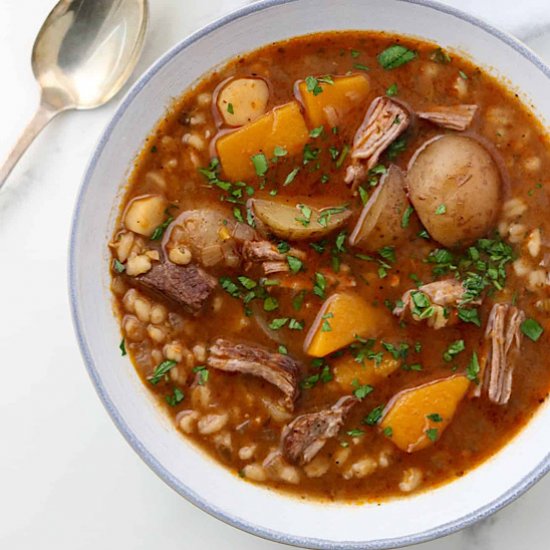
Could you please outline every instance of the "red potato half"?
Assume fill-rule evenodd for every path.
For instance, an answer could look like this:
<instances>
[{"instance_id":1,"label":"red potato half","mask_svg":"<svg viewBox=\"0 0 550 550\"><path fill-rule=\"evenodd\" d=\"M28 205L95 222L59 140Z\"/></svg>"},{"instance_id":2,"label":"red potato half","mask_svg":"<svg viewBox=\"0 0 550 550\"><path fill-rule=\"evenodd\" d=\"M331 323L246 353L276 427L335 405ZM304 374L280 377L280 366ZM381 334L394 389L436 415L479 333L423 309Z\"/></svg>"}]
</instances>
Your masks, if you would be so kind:
<instances>
[{"instance_id":1,"label":"red potato half","mask_svg":"<svg viewBox=\"0 0 550 550\"><path fill-rule=\"evenodd\" d=\"M391 165L380 181L377 187L362 210L358 221L349 239L350 245L369 251L375 251L384 246L393 246L400 243L406 235L406 229L402 227L403 215L409 204L405 190L405 178L402 171L396 165Z\"/></svg>"},{"instance_id":2,"label":"red potato half","mask_svg":"<svg viewBox=\"0 0 550 550\"><path fill-rule=\"evenodd\" d=\"M268 228L271 233L282 239L295 240L318 239L343 226L351 215L351 211L346 207L340 206L318 208L304 204L290 205L274 201L259 199L251 200L254 215Z\"/></svg>"},{"instance_id":3,"label":"red potato half","mask_svg":"<svg viewBox=\"0 0 550 550\"><path fill-rule=\"evenodd\" d=\"M498 166L486 148L474 138L462 135L449 134L437 137L425 143L415 154L410 162L407 177L409 197L421 221L433 239L448 247L464 246L487 234L494 225L500 207L501 177Z\"/></svg>"}]
</instances>

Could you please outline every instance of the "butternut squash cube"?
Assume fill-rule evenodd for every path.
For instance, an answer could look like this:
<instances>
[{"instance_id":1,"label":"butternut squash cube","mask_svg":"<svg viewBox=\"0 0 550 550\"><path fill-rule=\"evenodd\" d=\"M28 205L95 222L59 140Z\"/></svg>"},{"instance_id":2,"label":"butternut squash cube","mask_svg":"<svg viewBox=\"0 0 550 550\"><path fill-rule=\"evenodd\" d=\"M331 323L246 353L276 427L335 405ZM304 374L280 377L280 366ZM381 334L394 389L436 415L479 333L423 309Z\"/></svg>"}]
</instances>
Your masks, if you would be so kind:
<instances>
[{"instance_id":1,"label":"butternut squash cube","mask_svg":"<svg viewBox=\"0 0 550 550\"><path fill-rule=\"evenodd\" d=\"M437 441L454 416L458 405L467 392L470 383L465 375L461 374L424 384L420 386L402 391L395 395L385 408L380 424L380 429L397 447L406 452L411 453L425 448Z\"/></svg>"},{"instance_id":2,"label":"butternut squash cube","mask_svg":"<svg viewBox=\"0 0 550 550\"><path fill-rule=\"evenodd\" d=\"M334 379L344 390L349 390L355 380L361 385L375 385L383 380L399 368L400 362L394 358L386 354L378 365L372 360L366 359L359 364L352 355L345 355L335 360L333 368Z\"/></svg>"},{"instance_id":3,"label":"butternut squash cube","mask_svg":"<svg viewBox=\"0 0 550 550\"><path fill-rule=\"evenodd\" d=\"M323 91L316 95L307 90L307 85L305 81L301 81L298 85L299 94L306 113L306 117L311 127L318 127L322 125L333 127L339 124L347 113L353 108L366 101L370 90L369 82L366 76L359 74L334 78L334 84L322 83L318 84Z\"/></svg>"},{"instance_id":4,"label":"butternut squash cube","mask_svg":"<svg viewBox=\"0 0 550 550\"><path fill-rule=\"evenodd\" d=\"M225 177L232 181L248 180L254 177L256 173L251 157L262 152L268 159L272 158L275 147L284 147L290 156L300 153L309 136L305 122L297 102L293 101L276 108L237 130L221 136L216 142L216 149Z\"/></svg>"},{"instance_id":5,"label":"butternut squash cube","mask_svg":"<svg viewBox=\"0 0 550 550\"><path fill-rule=\"evenodd\" d=\"M323 357L353 342L357 336L369 338L377 336L387 324L387 312L371 305L358 295L351 292L335 292L324 302L305 339L304 346L304 353L314 357Z\"/></svg>"}]
</instances>

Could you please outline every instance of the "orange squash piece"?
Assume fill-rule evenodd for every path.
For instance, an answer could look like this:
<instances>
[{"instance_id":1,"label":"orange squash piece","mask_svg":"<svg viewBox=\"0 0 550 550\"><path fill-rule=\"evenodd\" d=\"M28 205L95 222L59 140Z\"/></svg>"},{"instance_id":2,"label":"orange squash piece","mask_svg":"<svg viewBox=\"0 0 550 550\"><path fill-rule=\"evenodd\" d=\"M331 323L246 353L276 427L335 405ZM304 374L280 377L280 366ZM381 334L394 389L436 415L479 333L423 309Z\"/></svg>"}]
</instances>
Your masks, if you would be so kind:
<instances>
[{"instance_id":1,"label":"orange squash piece","mask_svg":"<svg viewBox=\"0 0 550 550\"><path fill-rule=\"evenodd\" d=\"M299 94L306 113L306 117L311 127L317 127L324 125L331 127L337 125L351 109L366 101L370 90L369 82L366 76L360 74L333 78L335 84L319 83L322 92L316 95L308 91L306 81L301 81L298 85Z\"/></svg>"},{"instance_id":2,"label":"orange squash piece","mask_svg":"<svg viewBox=\"0 0 550 550\"><path fill-rule=\"evenodd\" d=\"M378 335L387 324L387 312L371 305L358 295L351 292L336 292L325 301L317 315L305 339L304 346L304 353L314 357L323 357L353 342L357 336L370 338Z\"/></svg>"},{"instance_id":3,"label":"orange squash piece","mask_svg":"<svg viewBox=\"0 0 550 550\"><path fill-rule=\"evenodd\" d=\"M293 101L275 108L254 121L237 130L221 136L216 142L216 148L223 172L226 178L233 181L247 180L253 178L256 174L251 158L255 154L264 153L268 160L272 158L275 147L279 146L285 148L289 155L294 155L300 152L309 138L309 133L297 102Z\"/></svg>"},{"instance_id":4,"label":"orange squash piece","mask_svg":"<svg viewBox=\"0 0 550 550\"><path fill-rule=\"evenodd\" d=\"M458 405L468 390L470 382L465 375L461 374L438 380L413 388L402 391L393 397L386 407L380 423L380 429L397 447L406 452L411 453L425 448L437 441L454 416Z\"/></svg>"},{"instance_id":5,"label":"orange squash piece","mask_svg":"<svg viewBox=\"0 0 550 550\"><path fill-rule=\"evenodd\" d=\"M378 366L373 360L366 359L359 364L352 355L346 355L334 360L333 367L334 380L344 389L349 390L352 386L355 380L361 385L375 385L383 380L399 368L401 362L386 354Z\"/></svg>"}]
</instances>

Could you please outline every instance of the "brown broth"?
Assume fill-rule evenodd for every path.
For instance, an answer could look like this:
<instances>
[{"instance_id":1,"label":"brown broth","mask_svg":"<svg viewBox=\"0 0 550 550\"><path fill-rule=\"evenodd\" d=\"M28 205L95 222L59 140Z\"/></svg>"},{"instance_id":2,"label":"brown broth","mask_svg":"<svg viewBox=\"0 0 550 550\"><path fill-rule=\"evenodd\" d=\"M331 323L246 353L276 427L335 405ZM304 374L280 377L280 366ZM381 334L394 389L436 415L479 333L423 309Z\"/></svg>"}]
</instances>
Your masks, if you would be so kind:
<instances>
[{"instance_id":1,"label":"brown broth","mask_svg":"<svg viewBox=\"0 0 550 550\"><path fill-rule=\"evenodd\" d=\"M349 114L337 133L309 140L313 147L321 147L318 169L310 169L316 162L303 166L293 183L285 187L280 184L301 158L284 157L270 169L263 190L257 177L249 182L256 198L272 198L270 191L277 189L277 199L294 204L297 198L312 205L351 203L357 211L361 206L342 179L347 162L337 169L328 150L350 144L370 101L396 83L399 99L419 111L434 104L476 103L480 108L471 130L491 142L499 153L510 177L502 201L519 198L527 207L514 223L525 226L525 234L536 228L548 235L546 175L550 169L550 155L545 130L518 97L493 77L454 53L449 64L431 61L436 45L383 33L354 32L314 34L270 45L239 57L207 76L178 99L148 138L135 164L121 210L136 196L161 192L180 211L214 205L232 219L234 205L220 201L223 190L209 187L197 168L210 163L210 143L218 128L212 107L200 105L227 77L255 75L265 79L270 87L269 109L294 99L294 83L308 75L341 75L349 72L366 74L371 84L368 102ZM422 491L463 475L503 447L532 416L549 392L550 372L540 357L548 342L546 332L536 344L525 338L515 371L512 397L506 406L493 405L485 398L465 397L446 431L434 445L410 455L397 449L378 429L361 423L371 409L386 402L400 390L466 370L472 351L482 349L484 329L463 322L434 332L421 323L399 324L384 304L389 300L392 304L414 285L411 273L425 283L433 281L432 266L423 261L438 243L415 236L421 224L412 216L413 236L396 250L397 259L382 279L378 263L361 260L348 253L342 255L343 274L359 281L354 290L391 320L391 329L382 339L393 343L406 342L411 346L407 362L421 364L421 372L399 369L381 383L350 413L338 437L328 441L319 454L332 463L322 477L308 477L300 468L300 482L295 485L268 478L264 484L301 496L341 500L378 500L403 494L399 487L405 470L416 467L423 473ZM251 317L244 316L242 303L218 287L212 302L195 318L172 305L140 291L150 303L163 304L171 313L162 343L154 342L144 325L133 337L122 323L127 350L145 384L163 401L177 387L186 394L182 402L166 410L175 418L181 410L197 409L202 414L229 412L229 419L224 430L213 435L189 434L190 439L235 473L251 462L261 462L278 443L281 430L288 420L276 421L263 404L267 398L286 417L286 413L279 403L279 390L258 378L210 370L206 384L197 387L197 374L191 370L204 363L190 352L197 343L206 345L221 336L277 350L277 346ZM293 309L291 291L270 286L269 292L279 300L279 310L263 315L268 318L294 317L304 323L304 329L291 331L286 327L278 331L290 354L307 365L302 378L319 373L302 350L304 338L323 301L309 291L299 312ZM493 297L486 297L479 311L484 328L493 300L513 301L547 328L548 322L534 304L545 297L545 288L529 288L528 274L519 276L509 264L506 289ZM290 418L331 405L342 395L354 391L332 380L302 391ZM381 453L388 453L390 464L363 478L343 479L344 466L335 465L334 459L349 449L346 466L367 456L377 460ZM185 353L168 379L154 386L147 380L156 365L166 358L164 345L179 341ZM375 57L388 46L397 42L417 51L417 59L394 70L383 70ZM404 169L417 147L443 130L421 121L408 136L407 147L393 162ZM331 270L332 234L325 254L318 254L305 244L291 244L307 252L306 273L296 276L308 282L319 269ZM113 287L119 318L128 313L122 297L127 289L126 279L114 273ZM467 348L448 364L441 358L450 343L463 339ZM516 254L527 261L530 273L538 267L527 251L525 240L513 243ZM206 147L199 151L181 140L188 132L201 134ZM216 268L207 270L217 277L242 275L243 269ZM239 459L239 448L256 444L255 459ZM201 393L209 392L209 406L200 408ZM257 281L261 273L253 269L245 274ZM346 432L359 428L364 434L354 438ZM204 116L204 123L193 124L196 116ZM320 183L322 173L329 175L328 183ZM419 354L413 350L416 341L422 345ZM116 232L125 230L122 218ZM387 155L380 160L387 165Z\"/></svg>"}]
</instances>

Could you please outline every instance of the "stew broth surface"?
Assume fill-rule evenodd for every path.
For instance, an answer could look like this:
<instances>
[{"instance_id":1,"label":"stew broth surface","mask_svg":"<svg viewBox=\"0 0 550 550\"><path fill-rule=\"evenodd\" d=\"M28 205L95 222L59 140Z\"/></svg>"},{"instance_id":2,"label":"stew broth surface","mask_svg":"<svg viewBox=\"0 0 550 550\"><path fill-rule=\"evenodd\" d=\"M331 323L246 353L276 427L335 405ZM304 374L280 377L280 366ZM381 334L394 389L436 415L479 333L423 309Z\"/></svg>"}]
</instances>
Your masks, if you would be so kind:
<instances>
[{"instance_id":1,"label":"stew broth surface","mask_svg":"<svg viewBox=\"0 0 550 550\"><path fill-rule=\"evenodd\" d=\"M517 96L469 61L426 42L380 33L352 31L310 35L272 44L238 57L206 77L179 98L147 139L132 172L111 248L113 255L113 292L123 335L122 349L128 354L145 385L156 394L178 428L222 464L244 478L301 496L352 501L377 500L424 490L463 475L507 444L548 396L550 373L541 356L547 345L548 277L547 270L548 198L546 176L550 168L550 156L545 130ZM500 178L498 210L487 233L485 246L502 247L504 259L489 260L477 238L463 246L447 247L430 237L410 203L394 220L395 231L404 233L397 241L374 250L348 242L366 201L376 192L392 163L405 172L418 147L438 135L470 135L494 158ZM269 113L295 100L310 133L295 155L281 142L276 150L264 151L225 161L255 172L241 182L226 177L223 160L217 161L224 139L247 125L231 127L224 121L237 113L238 102L216 104L227 86L240 78L254 78L263 94L255 95L251 112ZM324 236L303 240L273 236L272 228L251 240L272 242L288 271L266 273L264 264L241 259L242 239L234 240L235 223L261 233L263 225L250 201L264 200L295 207L299 227L324 231L343 211L351 217ZM412 114L410 124L383 152L373 168L362 177L356 195L344 180L354 154L354 138L376 97L388 97ZM260 376L211 367L210 348L218 338L261 348L299 362L298 396L292 409L280 388ZM182 266L189 260L213 277L216 286L195 315L140 280L156 264L175 260ZM299 416L331 408L342 396L354 396L357 401L312 459L278 454L284 427ZM502 303L523 315L500 368L513 367L513 383L508 402L499 405L487 395L488 379L497 351L486 328L495 303ZM419 287L430 282L484 275L498 263L505 275L490 271L479 305L474 301L440 307L434 299L400 316L392 311L402 306L408 290L418 299L426 297ZM399 392L456 376L466 385L464 393L453 387L448 402L456 398L456 411L427 410L420 400L398 416ZM303 108L306 101L329 94L345 75L361 75L363 90L351 89L344 111L323 110L324 124L312 126L313 115ZM218 211L221 222L214 218L216 247L188 246L178 226L185 222L186 211ZM477 105L474 117L465 132L444 128L416 115L440 106ZM160 197L155 214L139 212L138 227L148 215L162 220L149 235L130 230L129 215L134 198ZM342 323L353 325L351 341L319 358L303 350L309 330L323 348ZM359 304L342 315L318 317L321 307L334 294L352 296L353 303L366 304L372 322L362 323ZM407 419L421 414L425 425L416 439L413 426L388 425L384 418ZM404 47L395 68L382 67L380 54L396 44ZM451 211L451 203L441 202L429 218L437 223ZM280 139L298 140L300 130L293 118ZM398 444L402 435L413 438L405 451ZM317 209L333 208L319 223ZM236 150L248 151L250 136ZM198 224L190 233L204 231Z\"/></svg>"}]
</instances>

